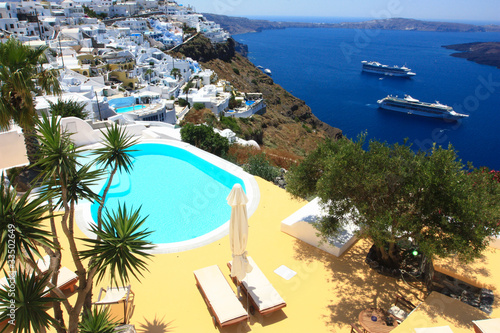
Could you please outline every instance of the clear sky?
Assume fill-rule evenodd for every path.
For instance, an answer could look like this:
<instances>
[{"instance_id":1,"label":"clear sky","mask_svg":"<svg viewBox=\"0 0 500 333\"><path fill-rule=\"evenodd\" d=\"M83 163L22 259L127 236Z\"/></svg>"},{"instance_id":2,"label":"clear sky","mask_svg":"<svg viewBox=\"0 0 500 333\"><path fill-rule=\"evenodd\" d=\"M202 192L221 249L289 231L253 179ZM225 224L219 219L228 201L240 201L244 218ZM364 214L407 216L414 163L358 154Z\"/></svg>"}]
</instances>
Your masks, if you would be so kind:
<instances>
[{"instance_id":1,"label":"clear sky","mask_svg":"<svg viewBox=\"0 0 500 333\"><path fill-rule=\"evenodd\" d=\"M194 6L197 12L202 12L235 16L307 16L330 17L356 17L377 18L398 17L435 20L458 21L481 21L500 22L500 0L313 0L309 1L285 0L177 0L179 4Z\"/></svg>"}]
</instances>

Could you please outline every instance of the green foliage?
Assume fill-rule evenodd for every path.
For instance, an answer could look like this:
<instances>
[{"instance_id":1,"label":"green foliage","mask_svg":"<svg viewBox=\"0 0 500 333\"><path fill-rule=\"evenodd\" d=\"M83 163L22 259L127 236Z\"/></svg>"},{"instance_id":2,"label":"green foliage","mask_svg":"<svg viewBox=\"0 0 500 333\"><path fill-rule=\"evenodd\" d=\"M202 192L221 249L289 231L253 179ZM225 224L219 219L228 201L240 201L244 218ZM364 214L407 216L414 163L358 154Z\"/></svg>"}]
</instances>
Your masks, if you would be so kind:
<instances>
[{"instance_id":1,"label":"green foliage","mask_svg":"<svg viewBox=\"0 0 500 333\"><path fill-rule=\"evenodd\" d=\"M84 12L88 17L101 19L101 20L106 18L107 16L107 14L103 13L98 14L93 10L90 8L86 6L83 6Z\"/></svg>"},{"instance_id":2,"label":"green foliage","mask_svg":"<svg viewBox=\"0 0 500 333\"><path fill-rule=\"evenodd\" d=\"M240 75L240 72L238 68L234 67L232 69L235 74Z\"/></svg>"},{"instance_id":3,"label":"green foliage","mask_svg":"<svg viewBox=\"0 0 500 333\"><path fill-rule=\"evenodd\" d=\"M326 237L333 235L351 219L360 229L359 235L371 239L377 247L383 260L389 264L398 265L398 242L411 238L425 255L431 258L435 256L444 257L456 254L463 260L476 258L487 245L487 237L500 233L500 206L500 186L489 173L485 173L472 169L468 172L450 145L448 149L433 147L431 151L414 153L407 143L390 145L376 141L370 141L368 150L363 149L366 135L361 135L356 143L348 140L328 141L322 144L299 165L287 172L287 190L295 196L304 197L317 194L329 214L318 225L320 232Z\"/></svg>"},{"instance_id":4,"label":"green foliage","mask_svg":"<svg viewBox=\"0 0 500 333\"><path fill-rule=\"evenodd\" d=\"M266 180L270 181L274 181L275 178L279 176L279 169L271 165L265 154L261 153L253 156L249 158L248 162L243 168L245 171L253 175L258 176Z\"/></svg>"},{"instance_id":5,"label":"green foliage","mask_svg":"<svg viewBox=\"0 0 500 333\"><path fill-rule=\"evenodd\" d=\"M257 85L258 85L258 83L256 79L252 79L251 82L252 84Z\"/></svg>"},{"instance_id":6,"label":"green foliage","mask_svg":"<svg viewBox=\"0 0 500 333\"><path fill-rule=\"evenodd\" d=\"M201 110L205 108L205 105L202 103L194 103L193 106L193 108L197 110Z\"/></svg>"},{"instance_id":7,"label":"green foliage","mask_svg":"<svg viewBox=\"0 0 500 333\"><path fill-rule=\"evenodd\" d=\"M302 124L302 127L309 133L313 132L312 131L310 127L305 124Z\"/></svg>"},{"instance_id":8,"label":"green foliage","mask_svg":"<svg viewBox=\"0 0 500 333\"><path fill-rule=\"evenodd\" d=\"M116 331L116 328L119 324L119 322L111 319L110 310L106 307L102 308L94 307L94 309L83 313L82 319L78 326L80 333L111 333L122 332L123 330Z\"/></svg>"},{"instance_id":9,"label":"green foliage","mask_svg":"<svg viewBox=\"0 0 500 333\"><path fill-rule=\"evenodd\" d=\"M69 101L65 101L58 99L57 103L53 103L49 101L50 109L51 114L63 117L76 117L84 120L88 114L84 110L87 104L84 102L79 102L71 100Z\"/></svg>"},{"instance_id":10,"label":"green foliage","mask_svg":"<svg viewBox=\"0 0 500 333\"><path fill-rule=\"evenodd\" d=\"M185 99L181 98L178 99L179 106L183 107L188 106L189 106L189 104Z\"/></svg>"},{"instance_id":11,"label":"green foliage","mask_svg":"<svg viewBox=\"0 0 500 333\"><path fill-rule=\"evenodd\" d=\"M59 301L59 299L47 296L46 286L50 276L49 274L42 276L37 276L35 270L30 274L26 273L19 267L13 281L9 281L11 285L14 285L15 290L0 288L0 322L13 319L9 316L12 305L11 300L14 300L15 316L15 325L7 325L12 327L14 332L40 332L40 328L47 328L57 326L57 321L46 312L51 306L53 302Z\"/></svg>"},{"instance_id":12,"label":"green foliage","mask_svg":"<svg viewBox=\"0 0 500 333\"><path fill-rule=\"evenodd\" d=\"M230 98L228 105L229 109L233 109L240 106L243 103L240 101L236 100L236 98L232 95Z\"/></svg>"},{"instance_id":13,"label":"green foliage","mask_svg":"<svg viewBox=\"0 0 500 333\"><path fill-rule=\"evenodd\" d=\"M153 248L153 244L145 239L153 232L145 230L140 230L146 219L140 217L140 209L128 211L125 203L123 207L120 205L117 212L110 212L106 210L105 217L102 222L102 230L100 230L94 225L92 225L92 232L96 234L97 239L82 239L88 246L88 250L80 251L80 255L82 259L94 258L91 268L96 267L97 282L102 280L107 272L109 273L111 282L117 285L119 281L124 285L130 282L130 273L137 279L138 275L142 276L142 271L147 270L145 259L151 256L147 251Z\"/></svg>"},{"instance_id":14,"label":"green foliage","mask_svg":"<svg viewBox=\"0 0 500 333\"><path fill-rule=\"evenodd\" d=\"M231 129L234 133L239 134L241 133L241 129L239 125L238 126L238 122L237 118L221 116L220 119L220 123L226 128L227 128Z\"/></svg>"},{"instance_id":15,"label":"green foliage","mask_svg":"<svg viewBox=\"0 0 500 333\"><path fill-rule=\"evenodd\" d=\"M181 137L182 141L189 143L199 148L209 152L218 156L222 156L223 154L227 154L229 147L229 141L225 138L218 134L213 131L213 128L205 125L195 125L188 123L181 128Z\"/></svg>"}]
</instances>

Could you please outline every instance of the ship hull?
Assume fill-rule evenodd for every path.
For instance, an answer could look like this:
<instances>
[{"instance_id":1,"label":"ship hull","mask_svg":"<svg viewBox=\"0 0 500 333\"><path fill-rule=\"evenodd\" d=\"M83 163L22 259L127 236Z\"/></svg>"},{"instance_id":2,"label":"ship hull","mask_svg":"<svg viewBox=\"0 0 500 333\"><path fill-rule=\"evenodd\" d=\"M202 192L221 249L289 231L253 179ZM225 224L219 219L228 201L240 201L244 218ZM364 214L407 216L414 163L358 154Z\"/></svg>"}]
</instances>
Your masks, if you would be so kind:
<instances>
[{"instance_id":1,"label":"ship hull","mask_svg":"<svg viewBox=\"0 0 500 333\"><path fill-rule=\"evenodd\" d=\"M458 120L464 117L459 114L454 115L447 112L442 112L438 110L419 110L415 108L410 109L406 106L389 105L383 102L378 104L380 108L386 110L399 112L404 113L411 115L423 116L426 117L442 119L451 120Z\"/></svg>"},{"instance_id":2,"label":"ship hull","mask_svg":"<svg viewBox=\"0 0 500 333\"><path fill-rule=\"evenodd\" d=\"M409 72L389 72L377 69L367 68L363 67L362 70L367 73L371 73L373 74L389 76L398 77L411 77L416 75L415 73Z\"/></svg>"}]
</instances>

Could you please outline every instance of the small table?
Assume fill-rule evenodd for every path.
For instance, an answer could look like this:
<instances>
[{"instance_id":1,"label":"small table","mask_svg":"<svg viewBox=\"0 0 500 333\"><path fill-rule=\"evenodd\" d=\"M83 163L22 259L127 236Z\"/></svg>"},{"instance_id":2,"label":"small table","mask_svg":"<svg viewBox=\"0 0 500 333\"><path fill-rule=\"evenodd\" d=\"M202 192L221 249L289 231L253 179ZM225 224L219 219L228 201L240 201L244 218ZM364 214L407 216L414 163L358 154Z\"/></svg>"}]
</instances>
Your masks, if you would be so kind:
<instances>
[{"instance_id":1,"label":"small table","mask_svg":"<svg viewBox=\"0 0 500 333\"><path fill-rule=\"evenodd\" d=\"M362 311L359 315L359 322L363 328L367 331L371 333L388 333L399 325L395 317L380 309L373 308L369 308ZM388 326L385 320L389 315L393 320L393 326ZM372 320L372 316L378 317L376 321Z\"/></svg>"}]
</instances>

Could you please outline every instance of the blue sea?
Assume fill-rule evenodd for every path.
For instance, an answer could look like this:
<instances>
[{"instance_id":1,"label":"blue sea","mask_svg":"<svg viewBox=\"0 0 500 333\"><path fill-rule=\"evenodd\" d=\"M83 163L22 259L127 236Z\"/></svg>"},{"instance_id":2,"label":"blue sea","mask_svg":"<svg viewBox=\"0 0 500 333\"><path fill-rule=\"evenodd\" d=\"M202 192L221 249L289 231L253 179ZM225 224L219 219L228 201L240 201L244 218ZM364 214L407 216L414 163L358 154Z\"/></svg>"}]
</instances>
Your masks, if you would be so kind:
<instances>
[{"instance_id":1,"label":"blue sea","mask_svg":"<svg viewBox=\"0 0 500 333\"><path fill-rule=\"evenodd\" d=\"M359 133L367 131L368 137L392 143L401 142L407 137L415 149L427 150L435 143L446 147L450 143L454 146L463 162L471 161L475 167L484 166L494 169L500 169L500 69L449 56L456 51L444 49L442 45L473 42L500 41L500 33L466 33L338 29L292 29L268 30L261 32L233 36L236 40L249 46L249 59L256 65L271 69L274 81L308 104L318 118L332 126L340 128L346 137L355 138ZM471 116L457 122L450 122L378 109L377 100L390 95L404 96L406 94L426 102L438 101L454 107L457 112L469 114ZM412 78L394 78L362 73L361 60L376 61L390 65L405 65L418 74Z\"/></svg>"}]
</instances>

